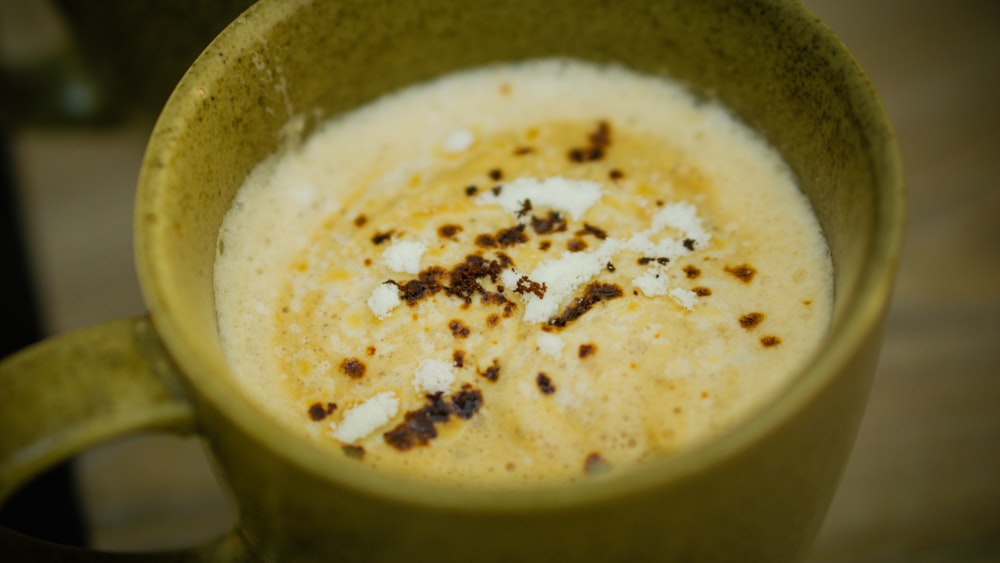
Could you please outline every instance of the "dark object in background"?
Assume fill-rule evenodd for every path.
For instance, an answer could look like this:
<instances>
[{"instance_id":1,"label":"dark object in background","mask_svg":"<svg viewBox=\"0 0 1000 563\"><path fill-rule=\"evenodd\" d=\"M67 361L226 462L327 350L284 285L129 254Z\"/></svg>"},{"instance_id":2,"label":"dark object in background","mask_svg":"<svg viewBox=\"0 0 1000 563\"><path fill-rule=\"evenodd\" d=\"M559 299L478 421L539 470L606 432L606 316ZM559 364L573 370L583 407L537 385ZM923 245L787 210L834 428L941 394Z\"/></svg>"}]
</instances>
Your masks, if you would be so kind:
<instances>
[{"instance_id":1,"label":"dark object in background","mask_svg":"<svg viewBox=\"0 0 1000 563\"><path fill-rule=\"evenodd\" d=\"M157 115L182 75L215 36L252 4L254 0L172 0L168 1L108 0L55 0L55 4L66 19L74 43L98 79L116 112L136 112Z\"/></svg>"},{"instance_id":2,"label":"dark object in background","mask_svg":"<svg viewBox=\"0 0 1000 563\"><path fill-rule=\"evenodd\" d=\"M0 136L0 262L4 274L0 278L0 319L0 359L39 340L43 333L26 253L12 166L6 138ZM65 462L39 477L15 493L0 509L0 525L33 537L67 545L84 545L86 535L75 490L72 462Z\"/></svg>"},{"instance_id":3,"label":"dark object in background","mask_svg":"<svg viewBox=\"0 0 1000 563\"><path fill-rule=\"evenodd\" d=\"M187 68L219 32L251 4L253 0L175 0L168 2L127 0L55 0L55 4L68 23L72 48L25 67L0 69L5 88L0 93L0 241L0 304L0 359L44 337L27 256L15 185L15 176L4 129L30 125L61 126L105 125L135 114L156 115ZM68 545L86 546L87 535L75 489L72 461L67 461L26 485L0 507L0 525L40 539Z\"/></svg>"}]
</instances>

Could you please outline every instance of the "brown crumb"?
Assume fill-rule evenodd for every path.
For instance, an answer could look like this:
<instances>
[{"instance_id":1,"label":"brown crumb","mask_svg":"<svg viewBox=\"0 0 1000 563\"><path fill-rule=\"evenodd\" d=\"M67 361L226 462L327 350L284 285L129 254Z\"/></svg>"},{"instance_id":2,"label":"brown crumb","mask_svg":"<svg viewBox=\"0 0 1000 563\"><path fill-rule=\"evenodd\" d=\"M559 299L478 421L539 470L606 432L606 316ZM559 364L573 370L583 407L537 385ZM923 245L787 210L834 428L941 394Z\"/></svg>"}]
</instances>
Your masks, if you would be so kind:
<instances>
[{"instance_id":1,"label":"brown crumb","mask_svg":"<svg viewBox=\"0 0 1000 563\"><path fill-rule=\"evenodd\" d=\"M534 152L534 148L529 146L519 146L514 149L513 154L516 156L523 156Z\"/></svg>"},{"instance_id":2,"label":"brown crumb","mask_svg":"<svg viewBox=\"0 0 1000 563\"><path fill-rule=\"evenodd\" d=\"M500 372L500 368L499 364L498 359L493 359L492 364L485 369L487 370L481 370L477 369L477 374L483 377L492 382L497 382Z\"/></svg>"},{"instance_id":3,"label":"brown crumb","mask_svg":"<svg viewBox=\"0 0 1000 563\"><path fill-rule=\"evenodd\" d=\"M364 226L367 222L368 221L367 217L363 214L359 214L353 221L355 226L360 228Z\"/></svg>"},{"instance_id":4,"label":"brown crumb","mask_svg":"<svg viewBox=\"0 0 1000 563\"><path fill-rule=\"evenodd\" d=\"M607 232L600 228L589 224L590 223L584 223L584 227L573 234L578 235L576 236L592 235L600 240L604 240L608 237Z\"/></svg>"},{"instance_id":5,"label":"brown crumb","mask_svg":"<svg viewBox=\"0 0 1000 563\"><path fill-rule=\"evenodd\" d=\"M440 281L445 276L445 272L441 267L432 266L420 272L417 279L410 280L401 285L393 281L399 291L401 299L405 301L408 305L412 306L422 299L434 295L442 289Z\"/></svg>"},{"instance_id":6,"label":"brown crumb","mask_svg":"<svg viewBox=\"0 0 1000 563\"><path fill-rule=\"evenodd\" d=\"M596 353L597 349L596 344L590 343L582 344L579 346L578 356L581 360L591 356Z\"/></svg>"},{"instance_id":7,"label":"brown crumb","mask_svg":"<svg viewBox=\"0 0 1000 563\"><path fill-rule=\"evenodd\" d=\"M542 393L548 395L554 393L556 389L551 380L544 372L539 372L536 377L536 382L539 388Z\"/></svg>"},{"instance_id":8,"label":"brown crumb","mask_svg":"<svg viewBox=\"0 0 1000 563\"><path fill-rule=\"evenodd\" d=\"M452 333L455 338L466 338L470 335L471 331L468 326L467 326L458 319L454 319L449 322L448 326Z\"/></svg>"},{"instance_id":9,"label":"brown crumb","mask_svg":"<svg viewBox=\"0 0 1000 563\"><path fill-rule=\"evenodd\" d=\"M690 238L686 238L683 242L683 245L687 250L692 251L695 249L695 240Z\"/></svg>"},{"instance_id":10,"label":"brown crumb","mask_svg":"<svg viewBox=\"0 0 1000 563\"><path fill-rule=\"evenodd\" d=\"M527 225L520 224L507 229L503 229L497 232L496 237L497 242L503 247L507 247L526 242L528 241L528 237L523 233Z\"/></svg>"},{"instance_id":11,"label":"brown crumb","mask_svg":"<svg viewBox=\"0 0 1000 563\"><path fill-rule=\"evenodd\" d=\"M478 190L478 187L474 185L469 185L465 187L465 194L470 197L476 194Z\"/></svg>"},{"instance_id":12,"label":"brown crumb","mask_svg":"<svg viewBox=\"0 0 1000 563\"><path fill-rule=\"evenodd\" d=\"M683 269L688 279L694 279L700 276L701 270L696 267L692 265L686 265Z\"/></svg>"},{"instance_id":13,"label":"brown crumb","mask_svg":"<svg viewBox=\"0 0 1000 563\"><path fill-rule=\"evenodd\" d=\"M545 218L539 218L536 216L532 216L531 223L533 230L539 235L566 231L567 227L567 221L560 213L550 210Z\"/></svg>"},{"instance_id":14,"label":"brown crumb","mask_svg":"<svg viewBox=\"0 0 1000 563\"><path fill-rule=\"evenodd\" d=\"M736 266L725 266L724 270L744 283L750 283L757 272L755 268L747 264L743 264Z\"/></svg>"},{"instance_id":15,"label":"brown crumb","mask_svg":"<svg viewBox=\"0 0 1000 563\"><path fill-rule=\"evenodd\" d=\"M366 354L369 356L373 356L376 354L377 350L375 346L368 346L366 349Z\"/></svg>"},{"instance_id":16,"label":"brown crumb","mask_svg":"<svg viewBox=\"0 0 1000 563\"><path fill-rule=\"evenodd\" d=\"M477 236L475 240L475 244L480 247L485 248L491 248L497 246L497 242L495 237L489 234L484 233Z\"/></svg>"},{"instance_id":17,"label":"brown crumb","mask_svg":"<svg viewBox=\"0 0 1000 563\"><path fill-rule=\"evenodd\" d=\"M464 229L460 225L450 224L446 224L438 228L438 235L442 238L450 239L454 240L456 235Z\"/></svg>"},{"instance_id":18,"label":"brown crumb","mask_svg":"<svg viewBox=\"0 0 1000 563\"><path fill-rule=\"evenodd\" d=\"M610 126L607 121L601 120L597 125L596 129L588 135L588 146L573 148L568 151L568 157L572 162L579 163L594 161L599 160L604 157L607 148L611 143L611 131Z\"/></svg>"},{"instance_id":19,"label":"brown crumb","mask_svg":"<svg viewBox=\"0 0 1000 563\"><path fill-rule=\"evenodd\" d=\"M453 411L442 398L442 393L438 392L432 395L426 395L427 403L420 409L408 412L404 415L404 421L391 430L382 435L387 444L401 451L406 451L415 446L425 445L438 434L434 423L447 421Z\"/></svg>"},{"instance_id":20,"label":"brown crumb","mask_svg":"<svg viewBox=\"0 0 1000 563\"><path fill-rule=\"evenodd\" d=\"M701 297L712 296L712 291L710 288L702 286L698 286L691 289L695 294Z\"/></svg>"},{"instance_id":21,"label":"brown crumb","mask_svg":"<svg viewBox=\"0 0 1000 563\"><path fill-rule=\"evenodd\" d=\"M752 312L742 315L739 319L739 323L741 327L747 330L754 330L764 319L764 314L759 312Z\"/></svg>"},{"instance_id":22,"label":"brown crumb","mask_svg":"<svg viewBox=\"0 0 1000 563\"><path fill-rule=\"evenodd\" d=\"M551 241L545 240L546 241L541 241L539 244L539 250L545 251L548 250L551 246Z\"/></svg>"},{"instance_id":23,"label":"brown crumb","mask_svg":"<svg viewBox=\"0 0 1000 563\"><path fill-rule=\"evenodd\" d=\"M515 216L519 219L525 216L533 209L530 198L526 198L522 203L521 201L521 206Z\"/></svg>"},{"instance_id":24,"label":"brown crumb","mask_svg":"<svg viewBox=\"0 0 1000 563\"><path fill-rule=\"evenodd\" d=\"M619 168L614 168L609 171L609 178L612 180L618 180L623 178L624 174Z\"/></svg>"},{"instance_id":25,"label":"brown crumb","mask_svg":"<svg viewBox=\"0 0 1000 563\"><path fill-rule=\"evenodd\" d=\"M588 246L586 242L580 238L576 237L567 241L567 249L571 252L579 252L585 250Z\"/></svg>"},{"instance_id":26,"label":"brown crumb","mask_svg":"<svg viewBox=\"0 0 1000 563\"><path fill-rule=\"evenodd\" d=\"M366 370L365 364L358 359L352 357L350 358L346 358L341 362L340 367L341 371L350 377L356 379L361 378L364 374Z\"/></svg>"},{"instance_id":27,"label":"brown crumb","mask_svg":"<svg viewBox=\"0 0 1000 563\"><path fill-rule=\"evenodd\" d=\"M771 347L779 345L782 341L779 337L772 335L767 335L760 339L761 344L765 347Z\"/></svg>"},{"instance_id":28,"label":"brown crumb","mask_svg":"<svg viewBox=\"0 0 1000 563\"><path fill-rule=\"evenodd\" d=\"M363 262L364 266L368 267L369 266L373 265L371 264L373 263L371 258L365 258Z\"/></svg>"},{"instance_id":29,"label":"brown crumb","mask_svg":"<svg viewBox=\"0 0 1000 563\"><path fill-rule=\"evenodd\" d=\"M526 276L521 276L518 280L514 292L520 294L530 293L541 299L543 299L547 290L547 286L544 282L540 284L531 280Z\"/></svg>"},{"instance_id":30,"label":"brown crumb","mask_svg":"<svg viewBox=\"0 0 1000 563\"><path fill-rule=\"evenodd\" d=\"M615 266L610 261L608 262L607 262L605 267L608 272L614 273L616 270Z\"/></svg>"},{"instance_id":31,"label":"brown crumb","mask_svg":"<svg viewBox=\"0 0 1000 563\"><path fill-rule=\"evenodd\" d=\"M316 421L321 421L336 410L336 403L327 403L325 406L322 402L317 402L308 407L308 413L311 420Z\"/></svg>"},{"instance_id":32,"label":"brown crumb","mask_svg":"<svg viewBox=\"0 0 1000 563\"><path fill-rule=\"evenodd\" d=\"M553 327L562 328L574 321L587 312L596 304L602 301L618 298L624 294L618 285L598 282L591 282L585 289L583 296L573 300L572 304L558 316L549 320L548 324Z\"/></svg>"},{"instance_id":33,"label":"brown crumb","mask_svg":"<svg viewBox=\"0 0 1000 563\"><path fill-rule=\"evenodd\" d=\"M499 168L495 168L490 170L488 174L491 179L495 181L500 181L503 177L503 170Z\"/></svg>"},{"instance_id":34,"label":"brown crumb","mask_svg":"<svg viewBox=\"0 0 1000 563\"><path fill-rule=\"evenodd\" d=\"M458 418L465 420L470 419L480 408L483 402L483 397L481 391L466 384L463 389L452 396L452 410Z\"/></svg>"},{"instance_id":35,"label":"brown crumb","mask_svg":"<svg viewBox=\"0 0 1000 563\"><path fill-rule=\"evenodd\" d=\"M491 328L496 327L499 323L501 319L500 314L492 313L487 316L486 321L487 326Z\"/></svg>"},{"instance_id":36,"label":"brown crumb","mask_svg":"<svg viewBox=\"0 0 1000 563\"><path fill-rule=\"evenodd\" d=\"M388 240L395 234L395 230L390 230L385 232L378 232L373 236L371 240L375 245L379 245Z\"/></svg>"},{"instance_id":37,"label":"brown crumb","mask_svg":"<svg viewBox=\"0 0 1000 563\"><path fill-rule=\"evenodd\" d=\"M453 350L453 366L457 368L461 368L465 366L464 365L465 352L461 350Z\"/></svg>"}]
</instances>

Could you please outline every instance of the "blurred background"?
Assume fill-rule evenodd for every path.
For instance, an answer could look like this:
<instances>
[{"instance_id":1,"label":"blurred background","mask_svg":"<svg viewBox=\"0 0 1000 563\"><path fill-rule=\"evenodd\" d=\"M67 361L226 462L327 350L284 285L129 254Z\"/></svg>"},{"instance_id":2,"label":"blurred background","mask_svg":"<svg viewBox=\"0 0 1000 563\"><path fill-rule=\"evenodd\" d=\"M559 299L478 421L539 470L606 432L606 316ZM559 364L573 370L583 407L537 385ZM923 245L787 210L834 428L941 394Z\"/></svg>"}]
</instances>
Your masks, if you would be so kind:
<instances>
[{"instance_id":1,"label":"blurred background","mask_svg":"<svg viewBox=\"0 0 1000 563\"><path fill-rule=\"evenodd\" d=\"M895 125L902 148L909 188L909 226L897 291L888 319L883 354L866 416L840 488L808 559L813 562L909 562L1000 561L1000 118L1000 4L983 0L803 0L849 47L869 73ZM198 51L250 0L177 1L0 0L0 180L2 184L3 284L2 318L3 354L40 337L144 312L133 268L130 237L133 192L144 147L157 109ZM159 549L195 544L233 527L236 512L216 484L198 440L141 434L84 453L3 509L0 521L42 537L114 550ZM142 64L113 64L119 37L106 31L132 25L143 25L142 40L132 46ZM40 498L52 503L76 497L75 504L49 504L41 518L29 508ZM144 9L155 2L159 18L149 20ZM24 259L26 277L13 264Z\"/></svg>"}]
</instances>

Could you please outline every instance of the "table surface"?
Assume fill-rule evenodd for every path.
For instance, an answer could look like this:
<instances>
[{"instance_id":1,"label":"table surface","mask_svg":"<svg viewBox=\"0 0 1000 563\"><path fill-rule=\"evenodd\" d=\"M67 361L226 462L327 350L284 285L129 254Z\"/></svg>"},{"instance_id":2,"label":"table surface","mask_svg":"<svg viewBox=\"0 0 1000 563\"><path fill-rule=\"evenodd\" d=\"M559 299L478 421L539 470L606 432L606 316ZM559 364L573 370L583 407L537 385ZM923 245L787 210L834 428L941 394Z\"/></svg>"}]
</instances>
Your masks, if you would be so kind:
<instances>
[{"instance_id":1,"label":"table surface","mask_svg":"<svg viewBox=\"0 0 1000 563\"><path fill-rule=\"evenodd\" d=\"M806 4L839 34L870 74L897 129L904 157L909 191L909 227L899 280L887 323L885 345L866 416L840 488L808 559L815 562L1000 561L1000 166L1000 32L1000 4L971 0L806 0ZM133 271L130 241L132 191L150 124L144 122L97 130L23 130L13 138L36 272L50 330L60 332L144 311ZM222 497L196 440L144 434L84 453L77 465L78 478L95 545L115 549L165 547L191 544L232 526L235 511Z\"/></svg>"}]
</instances>

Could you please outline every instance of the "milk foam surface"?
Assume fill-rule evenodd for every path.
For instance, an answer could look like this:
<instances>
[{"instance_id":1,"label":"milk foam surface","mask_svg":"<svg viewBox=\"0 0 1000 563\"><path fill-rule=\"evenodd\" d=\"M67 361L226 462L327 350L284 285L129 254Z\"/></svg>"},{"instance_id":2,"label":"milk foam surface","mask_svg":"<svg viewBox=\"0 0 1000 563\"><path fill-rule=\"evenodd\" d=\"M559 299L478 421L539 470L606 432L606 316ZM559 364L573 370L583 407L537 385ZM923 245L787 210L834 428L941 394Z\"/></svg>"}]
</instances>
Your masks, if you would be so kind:
<instances>
[{"instance_id":1,"label":"milk foam surface","mask_svg":"<svg viewBox=\"0 0 1000 563\"><path fill-rule=\"evenodd\" d=\"M814 350L828 326L832 302L832 269L821 230L786 166L757 136L713 103L696 99L672 82L619 69L563 60L543 60L467 71L408 88L321 126L299 147L266 160L248 177L222 227L216 264L216 299L224 351L248 393L279 424L378 469L433 480L504 486L595 478L682 449L733 426L774 395Z\"/></svg>"}]
</instances>

